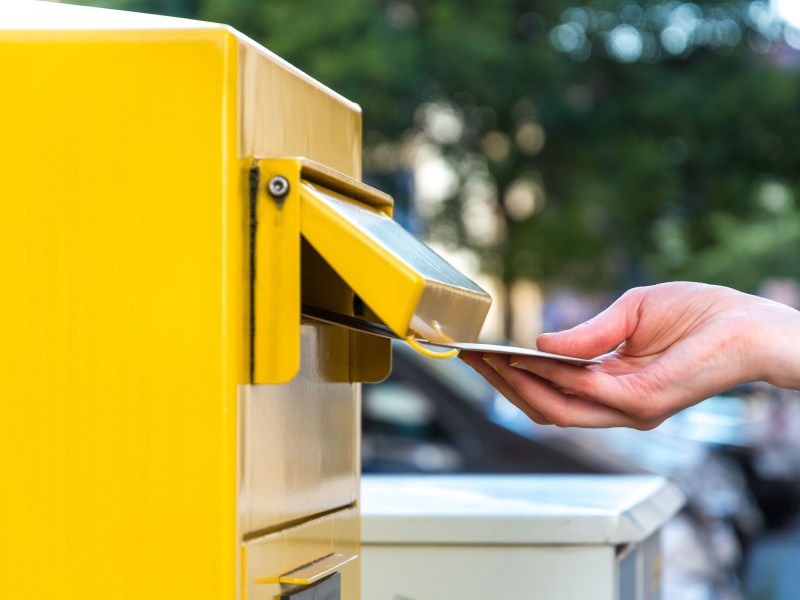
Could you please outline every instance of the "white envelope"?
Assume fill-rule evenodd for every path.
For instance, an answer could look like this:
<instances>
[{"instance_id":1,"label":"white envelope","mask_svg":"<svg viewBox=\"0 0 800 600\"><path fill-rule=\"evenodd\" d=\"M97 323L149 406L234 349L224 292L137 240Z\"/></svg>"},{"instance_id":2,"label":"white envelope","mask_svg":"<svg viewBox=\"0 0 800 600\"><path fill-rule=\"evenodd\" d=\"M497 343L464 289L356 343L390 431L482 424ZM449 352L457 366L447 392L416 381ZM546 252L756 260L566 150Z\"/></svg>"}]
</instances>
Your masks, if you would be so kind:
<instances>
[{"instance_id":1,"label":"white envelope","mask_svg":"<svg viewBox=\"0 0 800 600\"><path fill-rule=\"evenodd\" d=\"M601 361L596 359L584 359L544 352L534 349L522 348L509 346L479 343L438 343L426 342L427 345L484 353L493 353L510 355L539 357L552 359L563 362L580 366L584 366L594 364L601 364Z\"/></svg>"}]
</instances>

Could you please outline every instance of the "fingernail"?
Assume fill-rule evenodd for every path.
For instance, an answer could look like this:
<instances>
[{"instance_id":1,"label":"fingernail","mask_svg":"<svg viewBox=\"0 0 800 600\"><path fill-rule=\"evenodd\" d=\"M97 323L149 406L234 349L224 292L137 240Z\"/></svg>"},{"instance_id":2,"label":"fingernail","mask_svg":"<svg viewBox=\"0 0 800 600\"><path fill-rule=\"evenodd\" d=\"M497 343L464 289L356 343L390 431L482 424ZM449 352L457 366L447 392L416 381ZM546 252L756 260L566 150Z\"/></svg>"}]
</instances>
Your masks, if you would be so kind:
<instances>
[{"instance_id":1,"label":"fingernail","mask_svg":"<svg viewBox=\"0 0 800 600\"><path fill-rule=\"evenodd\" d=\"M516 361L514 360L509 363L511 367L513 367L522 370L528 371L527 367L520 361Z\"/></svg>"},{"instance_id":2,"label":"fingernail","mask_svg":"<svg viewBox=\"0 0 800 600\"><path fill-rule=\"evenodd\" d=\"M498 366L496 362L492 359L488 357L484 356L483 361L485 362L492 368L496 371L498 370Z\"/></svg>"}]
</instances>

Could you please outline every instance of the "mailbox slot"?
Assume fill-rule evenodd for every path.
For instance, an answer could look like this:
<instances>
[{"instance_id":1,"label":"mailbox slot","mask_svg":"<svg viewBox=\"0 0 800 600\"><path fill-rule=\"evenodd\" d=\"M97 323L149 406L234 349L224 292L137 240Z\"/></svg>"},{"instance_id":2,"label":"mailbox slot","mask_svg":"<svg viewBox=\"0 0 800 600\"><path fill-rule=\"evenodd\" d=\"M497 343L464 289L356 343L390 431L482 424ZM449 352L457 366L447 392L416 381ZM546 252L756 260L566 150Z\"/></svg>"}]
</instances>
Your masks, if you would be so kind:
<instances>
[{"instance_id":1,"label":"mailbox slot","mask_svg":"<svg viewBox=\"0 0 800 600\"><path fill-rule=\"evenodd\" d=\"M335 573L312 585L297 589L282 595L281 600L341 600L341 574Z\"/></svg>"},{"instance_id":2,"label":"mailbox slot","mask_svg":"<svg viewBox=\"0 0 800 600\"><path fill-rule=\"evenodd\" d=\"M247 600L274 600L287 596L295 600L307 600L303 592L323 591L327 593L333 589L323 585L321 589L314 586L332 575L340 578L341 598L356 598L360 587L360 561L358 557L358 511L354 508L339 511L245 542L242 546L242 578ZM312 594L309 598L317 599Z\"/></svg>"},{"instance_id":3,"label":"mailbox slot","mask_svg":"<svg viewBox=\"0 0 800 600\"><path fill-rule=\"evenodd\" d=\"M299 326L301 301L350 316L363 309L369 317L386 325L400 337L414 336L436 341L475 341L491 302L488 294L391 219L392 198L359 182L304 159L257 160L251 173L252 258L253 262L252 302L253 322L252 374L254 383L282 383L294 377L299 367ZM375 381L384 378L390 368L388 343L362 334L352 334L353 381Z\"/></svg>"}]
</instances>

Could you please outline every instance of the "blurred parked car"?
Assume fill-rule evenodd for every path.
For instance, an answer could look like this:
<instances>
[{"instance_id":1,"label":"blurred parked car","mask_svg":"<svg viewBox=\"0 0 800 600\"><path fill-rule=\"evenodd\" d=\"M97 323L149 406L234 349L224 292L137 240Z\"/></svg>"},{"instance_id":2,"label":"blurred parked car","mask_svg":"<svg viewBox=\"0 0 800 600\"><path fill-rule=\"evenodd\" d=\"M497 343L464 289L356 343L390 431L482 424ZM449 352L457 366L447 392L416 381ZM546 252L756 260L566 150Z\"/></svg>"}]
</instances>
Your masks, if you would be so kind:
<instances>
[{"instance_id":1,"label":"blurred parked car","mask_svg":"<svg viewBox=\"0 0 800 600\"><path fill-rule=\"evenodd\" d=\"M793 519L800 509L800 435L800 406L796 392L784 390L764 384L755 384L740 387L727 395L713 397L671 418L657 429L661 435L698 442L712 449L716 454L727 457L738 465L763 515L767 526L773 528L782 527Z\"/></svg>"},{"instance_id":2,"label":"blurred parked car","mask_svg":"<svg viewBox=\"0 0 800 600\"><path fill-rule=\"evenodd\" d=\"M665 598L731 599L739 597L737 578L748 541L761 528L761 514L748 487L748 479L740 463L727 452L719 452L715 445L668 431L641 432L627 429L593 430L564 429L538 426L502 397L469 367L457 360L441 361L426 359L401 343L395 345L393 373L385 383L363 386L363 472L464 473L656 473L676 481L688 499L686 509L663 530L665 554Z\"/></svg>"}]
</instances>

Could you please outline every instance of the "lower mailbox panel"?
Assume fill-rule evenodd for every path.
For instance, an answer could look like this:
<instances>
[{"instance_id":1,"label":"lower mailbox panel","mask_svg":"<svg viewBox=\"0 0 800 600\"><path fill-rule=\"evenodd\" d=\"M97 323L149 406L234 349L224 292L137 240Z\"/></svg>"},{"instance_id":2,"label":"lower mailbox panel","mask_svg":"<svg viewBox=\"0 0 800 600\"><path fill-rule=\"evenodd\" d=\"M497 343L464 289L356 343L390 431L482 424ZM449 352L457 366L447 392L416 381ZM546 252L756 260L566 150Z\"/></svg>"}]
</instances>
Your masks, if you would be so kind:
<instances>
[{"instance_id":1,"label":"lower mailbox panel","mask_svg":"<svg viewBox=\"0 0 800 600\"><path fill-rule=\"evenodd\" d=\"M356 500L358 480L358 421L359 385L348 382L349 333L343 328L315 323L303 323L301 330L301 373L289 383L280 385L250 385L241 387L242 476L241 489L242 532L248 537L293 522L352 504Z\"/></svg>"},{"instance_id":2,"label":"lower mailbox panel","mask_svg":"<svg viewBox=\"0 0 800 600\"><path fill-rule=\"evenodd\" d=\"M331 563L325 558L334 555L352 557L358 555L359 526L357 509L348 509L247 542L243 546L243 583L247 600L277 600L285 597L294 600L307 600L303 592L309 593L308 600L339 600L332 594L338 588L342 599L359 598L360 584L360 562L358 558L346 561L333 572L324 571ZM305 566L304 573L314 579L313 566L320 564L320 577L308 584L299 583L293 584L280 583L277 579L289 576L298 569ZM324 584L332 578L339 581Z\"/></svg>"}]
</instances>

